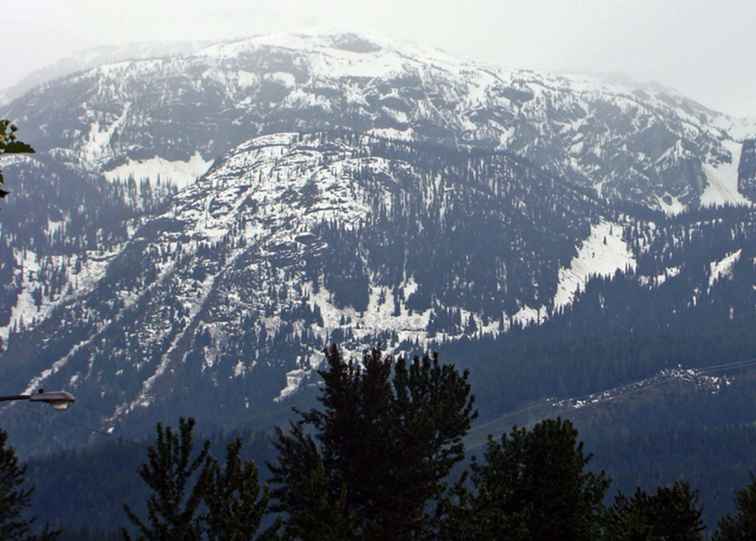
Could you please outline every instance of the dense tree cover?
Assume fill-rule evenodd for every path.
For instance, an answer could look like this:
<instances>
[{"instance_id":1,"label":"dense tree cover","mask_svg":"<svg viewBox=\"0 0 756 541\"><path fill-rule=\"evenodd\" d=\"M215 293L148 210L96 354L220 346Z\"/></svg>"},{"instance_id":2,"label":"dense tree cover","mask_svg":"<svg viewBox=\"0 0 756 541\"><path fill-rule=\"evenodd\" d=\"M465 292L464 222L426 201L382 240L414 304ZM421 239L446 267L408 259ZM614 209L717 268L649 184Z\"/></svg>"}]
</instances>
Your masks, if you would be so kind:
<instances>
[{"instance_id":1,"label":"dense tree cover","mask_svg":"<svg viewBox=\"0 0 756 541\"><path fill-rule=\"evenodd\" d=\"M752 331L756 322L756 291L752 288L756 275L756 214L750 209L701 210L698 215L673 219L655 229L653 243L660 246L643 250L637 268L606 278L592 278L572 305L539 325L513 326L509 332L495 336L468 336L442 344L440 350L471 370L482 416L511 409L528 400L586 394L654 375L659 370L678 366L701 367L752 358L756 349L756 335ZM625 235L629 244L648 245L649 233L641 228L630 228ZM712 272L713 264L732 254L739 254L731 268L718 279Z\"/></svg>"},{"instance_id":2,"label":"dense tree cover","mask_svg":"<svg viewBox=\"0 0 756 541\"><path fill-rule=\"evenodd\" d=\"M571 539L616 539L620 529L648 536L627 539L679 540L701 539L702 510L693 487L701 487L720 511L731 509L711 496L712 489L732 506L730 487L743 486L742 478L725 471L720 463L733 455L726 445L735 445L740 453L731 470L751 466L756 450L756 430L737 424L748 418L754 393L742 378L720 392L664 392L664 401L647 395L600 412L583 409L572 420L544 420L528 428L516 428L490 439L483 455L466 465L460 461L460 437L467 432L472 398L465 375L431 357L408 363L371 351L359 362L344 360L338 350L329 350L320 407L302 413L287 431L279 431L271 441L261 435L244 437L253 451L240 460L234 450L236 437L217 436L210 441L208 456L228 450L226 465L204 468L185 485L187 495L197 487L207 501L192 512L195 526L212 522L220 529L245 515L241 499L223 500L223 487L237 494L246 493L250 518L241 522L267 529L275 513L262 517L267 483L271 483L272 512L283 513L284 526L278 533L286 539L361 539L365 531L376 538L400 525L408 539L549 539L549 529L558 522ZM158 493L145 492L127 466L139 462L147 446L112 443L100 452L68 453L58 465L37 461L30 470L50 476L48 490L68 488L66 483L92 476L91 486L78 485L72 492L71 521L77 512L79 492L102 493L105 506L109 488L126 475L131 478L122 496L140 517L149 516L143 502ZM181 428L163 445L165 461L152 463L150 479L163 479L157 486L171 487L165 469L181 457ZM738 513L722 523L740 525L751 508L746 490L738 499ZM272 479L263 466L260 477L239 474L271 461ZM77 539L107 539L106 533L81 531ZM101 531L124 519L114 508ZM729 415L732 426L715 430L711 424ZM172 501L173 509L185 509L188 498ZM159 436L150 458L161 457ZM576 425L587 436L585 446L579 439ZM617 479L612 487L603 469ZM678 430L667 430L676 416ZM592 462L585 448L598 453ZM681 523L679 532L664 527ZM678 478L690 479L691 484L675 483ZM61 468L72 469L61 479ZM708 468L712 477L700 476ZM690 418L680 415L690 408ZM183 455L197 458L190 450Z\"/></svg>"},{"instance_id":3,"label":"dense tree cover","mask_svg":"<svg viewBox=\"0 0 756 541\"><path fill-rule=\"evenodd\" d=\"M250 413L267 417L293 369L304 371L300 389L306 394L315 375L310 369L325 341L336 341L355 351L373 340L406 350L420 349L418 340L399 341L412 334L436 341L430 345L471 370L482 417L500 414L530 400L587 393L648 376L665 367L698 365L742 358L753 350L752 313L749 307L754 210L730 208L698 212L672 219L636 209L611 207L587 191L561 181L508 154L385 141L348 133L301 135L301 152L322 152L322 168L350 178L372 210L364 220L347 223L327 219L291 241L260 250L245 235L258 212L254 207L233 214L228 233L211 241L194 242L191 225L165 215L140 228L120 227L136 238L107 252L108 238L124 238L104 225L90 238L104 238L102 255L58 257L22 274L18 265L0 268L13 286L1 289L8 318L18 297L20 278L41 275L45 282L32 293L40 311L13 328L0 367L0 376L11 386L21 386L65 356L65 368L49 376L49 385L63 386L78 373L79 400L103 419L138 397L146 376L168 361L176 370L163 372L155 402L140 415L128 415L130 433L146 433L158 419L195 414L203 427L227 429L249 421ZM570 263L582 241L600 219L616 223L639 266L619 276L592 280L571 307L559 311L552 306L561 267ZM52 451L21 415L3 414L21 450ZM108 266L96 286L52 312L49 303L85 277ZM743 247L733 278L709 285L710 263ZM542 327L521 328L514 316L525 304L538 312ZM89 436L55 421L55 429L77 444ZM293 206L322 189L314 180L309 189L289 194ZM59 230L45 214L35 218L35 229ZM335 322L326 303L345 310ZM402 319L379 326L387 312ZM34 264L35 251L27 250L26 268ZM205 299L199 312L189 308L196 299ZM384 327L373 336L366 327ZM84 274L71 273L81 263Z\"/></svg>"}]
</instances>

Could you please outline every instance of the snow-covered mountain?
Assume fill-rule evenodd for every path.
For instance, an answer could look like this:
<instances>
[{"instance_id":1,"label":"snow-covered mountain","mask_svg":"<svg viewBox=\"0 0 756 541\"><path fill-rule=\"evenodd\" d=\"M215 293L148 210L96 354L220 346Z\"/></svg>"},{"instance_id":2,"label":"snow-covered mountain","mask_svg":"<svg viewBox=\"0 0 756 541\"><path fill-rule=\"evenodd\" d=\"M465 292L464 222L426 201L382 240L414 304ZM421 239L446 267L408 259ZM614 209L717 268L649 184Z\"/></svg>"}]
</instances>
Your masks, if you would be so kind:
<instances>
[{"instance_id":1,"label":"snow-covered mountain","mask_svg":"<svg viewBox=\"0 0 756 541\"><path fill-rule=\"evenodd\" d=\"M202 47L195 44L177 46L175 53L147 48L150 58L111 63L45 84L15 100L3 113L19 120L30 140L40 149L58 151L65 159L113 176L158 174L184 183L209 167L209 162L256 134L341 127L397 138L432 141L452 145L466 144L506 150L531 160L563 178L592 188L605 197L638 203L675 213L689 206L749 202L751 165L740 167L744 141L756 134L749 122L728 118L663 87L595 77L553 75L524 70L506 70L452 57L442 52L353 34L319 35L265 35Z\"/></svg>"},{"instance_id":2,"label":"snow-covered mountain","mask_svg":"<svg viewBox=\"0 0 756 541\"><path fill-rule=\"evenodd\" d=\"M285 133L251 139L218 160L209 173L170 200L169 209L138 227L131 237L85 256L39 257L32 246L16 253L19 279L5 301L13 307L4 328L8 377L30 392L51 385L69 388L99 413L97 421L111 428L135 414L142 414L157 400L171 399L172 407L217 397L219 384L230 398L226 413L230 418L289 396L318 365L322 346L332 339L355 351L379 338L391 347L478 332L498 332L543 318L570 303L589 271L585 258L604 258L592 271L609 274L633 263L623 239L619 216L580 188L562 184L535 167L512 156L418 147L345 132L334 135ZM57 288L42 287L44 267L57 270ZM22 161L5 165L9 175L24 179ZM191 389L191 395L182 398L180 388ZM588 239L580 253L574 246Z\"/></svg>"},{"instance_id":3,"label":"snow-covered mountain","mask_svg":"<svg viewBox=\"0 0 756 541\"><path fill-rule=\"evenodd\" d=\"M0 216L0 375L9 389L65 388L77 394L81 424L49 419L49 431L73 444L88 439L94 430L136 434L157 419L192 414L212 426L232 427L283 403L312 383L323 345L334 340L353 353L378 342L395 351L457 343L483 344L528 326L573 325L608 308L610 293L629 300L660 294L659 318L683 319L726 289L715 317L739 322L756 290L742 287L755 275L756 210L748 201L756 189L756 156L748 128L666 89L593 78L557 76L493 68L419 48L353 35L276 35L226 42L156 58L106 64L47 83L14 100L0 115L15 119L38 154L0 160L12 193ZM22 407L0 410L0 414L26 450L50 448ZM625 308L614 308L605 321L628 317ZM697 209L722 203L741 203L741 208Z\"/></svg>"},{"instance_id":4,"label":"snow-covered mountain","mask_svg":"<svg viewBox=\"0 0 756 541\"><path fill-rule=\"evenodd\" d=\"M140 42L117 46L103 46L80 51L73 55L33 71L11 86L0 90L0 106L5 105L22 96L32 89L39 86L61 78L99 66L123 61L163 57L170 55L180 55L189 54L213 44L208 41L192 41L164 42Z\"/></svg>"}]
</instances>

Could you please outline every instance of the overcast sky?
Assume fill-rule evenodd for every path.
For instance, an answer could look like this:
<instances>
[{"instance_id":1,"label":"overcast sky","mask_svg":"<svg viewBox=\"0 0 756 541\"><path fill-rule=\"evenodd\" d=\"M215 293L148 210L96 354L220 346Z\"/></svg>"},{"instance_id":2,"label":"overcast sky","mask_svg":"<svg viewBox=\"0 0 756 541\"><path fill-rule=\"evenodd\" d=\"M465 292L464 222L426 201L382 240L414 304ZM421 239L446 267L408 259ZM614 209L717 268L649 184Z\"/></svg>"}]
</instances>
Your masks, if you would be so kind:
<instances>
[{"instance_id":1,"label":"overcast sky","mask_svg":"<svg viewBox=\"0 0 756 541\"><path fill-rule=\"evenodd\" d=\"M713 108L733 114L756 116L756 71L752 63L756 57L756 3L752 0L503 0L35 0L16 1L0 0L0 12L5 52L0 77L0 88L9 86L31 70L86 47L142 41L190 39L217 39L269 32L327 30L365 32L412 41L445 49L452 53L507 66L562 71L624 73L640 80L653 80L675 88Z\"/></svg>"}]
</instances>

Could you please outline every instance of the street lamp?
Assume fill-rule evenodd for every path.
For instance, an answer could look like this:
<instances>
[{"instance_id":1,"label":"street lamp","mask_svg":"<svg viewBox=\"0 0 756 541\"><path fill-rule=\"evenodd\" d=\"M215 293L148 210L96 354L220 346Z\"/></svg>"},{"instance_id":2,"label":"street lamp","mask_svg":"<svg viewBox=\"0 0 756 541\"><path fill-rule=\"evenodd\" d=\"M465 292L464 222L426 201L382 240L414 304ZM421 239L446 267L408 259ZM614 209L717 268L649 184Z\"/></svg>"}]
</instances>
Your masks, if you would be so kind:
<instances>
[{"instance_id":1,"label":"street lamp","mask_svg":"<svg viewBox=\"0 0 756 541\"><path fill-rule=\"evenodd\" d=\"M6 396L0 396L0 402L5 401L28 400L34 402L40 402L48 404L58 411L62 411L68 409L75 401L75 397L71 394L65 391L44 392L41 388L37 393Z\"/></svg>"}]
</instances>

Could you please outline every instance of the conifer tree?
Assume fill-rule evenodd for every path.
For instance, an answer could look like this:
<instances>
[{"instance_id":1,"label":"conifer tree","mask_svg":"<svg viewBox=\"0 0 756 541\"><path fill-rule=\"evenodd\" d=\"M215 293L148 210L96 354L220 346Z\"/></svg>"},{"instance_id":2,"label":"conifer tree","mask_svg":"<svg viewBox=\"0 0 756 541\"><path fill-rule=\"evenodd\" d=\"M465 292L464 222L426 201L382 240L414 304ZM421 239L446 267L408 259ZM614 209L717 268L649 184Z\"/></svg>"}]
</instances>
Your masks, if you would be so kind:
<instances>
[{"instance_id":1,"label":"conifer tree","mask_svg":"<svg viewBox=\"0 0 756 541\"><path fill-rule=\"evenodd\" d=\"M142 520L126 505L126 513L140 541L194 540L221 541L266 541L275 539L278 527L277 521L260 536L255 537L268 510L269 494L267 487L260 487L257 465L241 457L242 444L240 439L235 439L227 445L225 462L222 466L209 452L210 442L206 440L198 452L194 450L194 420L181 418L177 432L158 423L156 443L148 449L148 462L140 467L139 474L152 492L147 502L147 518ZM122 530L123 539L131 540L130 532Z\"/></svg>"},{"instance_id":2,"label":"conifer tree","mask_svg":"<svg viewBox=\"0 0 756 541\"><path fill-rule=\"evenodd\" d=\"M756 476L751 475L751 483L739 491L736 496L736 510L735 514L726 516L720 520L717 531L713 537L713 541L748 541L756 539Z\"/></svg>"},{"instance_id":3,"label":"conifer tree","mask_svg":"<svg viewBox=\"0 0 756 541\"><path fill-rule=\"evenodd\" d=\"M195 454L193 438L194 420L181 418L178 431L158 424L156 429L157 437L155 444L148 449L148 462L140 467L139 474L142 479L152 491L147 504L147 519L140 518L126 505L125 510L129 520L138 532L138 541L160 541L179 540L190 541L202 539L202 524L199 513L206 487L209 481L211 463L209 455L209 442L205 442L199 452ZM128 541L132 539L127 531L123 530L124 539Z\"/></svg>"},{"instance_id":4,"label":"conifer tree","mask_svg":"<svg viewBox=\"0 0 756 541\"><path fill-rule=\"evenodd\" d=\"M25 512L29 509L33 489L27 485L25 478L26 466L19 464L15 451L8 443L7 433L0 429L0 539L4 541L49 541L57 538L58 533L46 530L39 535L32 534L33 519L25 518Z\"/></svg>"},{"instance_id":5,"label":"conifer tree","mask_svg":"<svg viewBox=\"0 0 756 541\"><path fill-rule=\"evenodd\" d=\"M253 541L264 516L268 512L269 494L267 487L260 488L257 466L252 462L241 459L241 441L237 438L228 445L225 465L223 469L213 458L210 463L205 492L203 499L206 509L206 513L204 519L208 541ZM274 527L262 536L258 540L273 539Z\"/></svg>"},{"instance_id":6,"label":"conifer tree","mask_svg":"<svg viewBox=\"0 0 756 541\"><path fill-rule=\"evenodd\" d=\"M447 499L442 506L443 537L450 540L462 538L483 541L505 539L528 541L594 541L598 532L599 519L603 510L602 501L610 483L605 474L585 471L591 456L584 454L582 442L578 442L578 433L569 421L549 419L538 423L531 430L516 427L498 441L490 436L482 463L474 459L471 468L471 492L460 482L453 498Z\"/></svg>"},{"instance_id":7,"label":"conifer tree","mask_svg":"<svg viewBox=\"0 0 756 541\"><path fill-rule=\"evenodd\" d=\"M411 362L386 356L377 350L365 352L360 363L344 360L336 346L326 350L327 368L320 373L325 383L319 398L323 408L300 414L300 421L292 423L288 433L278 432L275 442L279 461L271 466L277 509L288 514L286 529L293 539L306 539L302 526L315 523L326 513L339 524L338 539L420 539L430 535L435 526L427 510L445 491L445 480L454 465L464 458L462 439L475 416L467 373L461 374L451 365L442 365L436 355L414 358Z\"/></svg>"},{"instance_id":8,"label":"conifer tree","mask_svg":"<svg viewBox=\"0 0 756 541\"><path fill-rule=\"evenodd\" d=\"M677 482L669 487L659 487L655 493L650 495L638 488L633 496L629 498L620 493L616 498L614 504L607 513L604 537L607 541L699 541L704 539L703 535L704 527L697 493L685 482Z\"/></svg>"}]
</instances>

